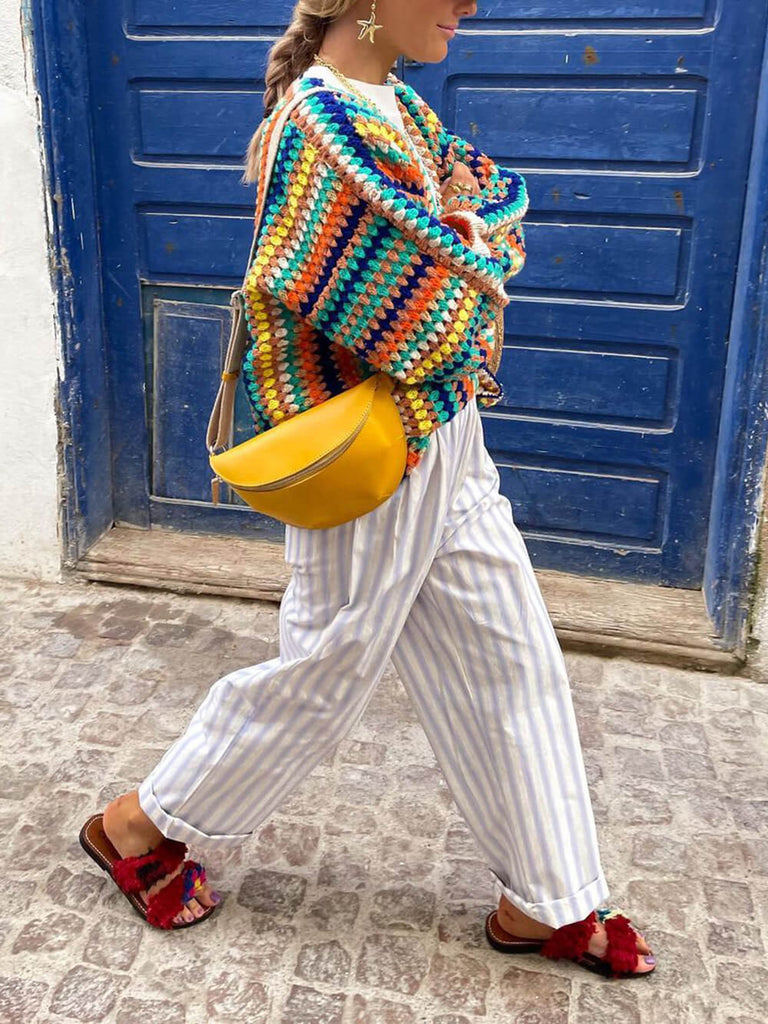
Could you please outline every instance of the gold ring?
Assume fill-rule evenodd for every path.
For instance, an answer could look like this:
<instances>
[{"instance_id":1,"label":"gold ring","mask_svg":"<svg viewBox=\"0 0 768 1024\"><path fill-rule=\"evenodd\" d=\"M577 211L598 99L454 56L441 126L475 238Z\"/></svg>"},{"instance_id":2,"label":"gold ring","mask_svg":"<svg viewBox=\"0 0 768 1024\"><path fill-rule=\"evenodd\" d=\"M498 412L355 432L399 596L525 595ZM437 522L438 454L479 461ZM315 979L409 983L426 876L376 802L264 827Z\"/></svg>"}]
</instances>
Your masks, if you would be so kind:
<instances>
[{"instance_id":1,"label":"gold ring","mask_svg":"<svg viewBox=\"0 0 768 1024\"><path fill-rule=\"evenodd\" d=\"M456 183L452 183L452 187L458 192L462 194L470 194L472 191L472 186L467 183L462 183L458 182Z\"/></svg>"}]
</instances>

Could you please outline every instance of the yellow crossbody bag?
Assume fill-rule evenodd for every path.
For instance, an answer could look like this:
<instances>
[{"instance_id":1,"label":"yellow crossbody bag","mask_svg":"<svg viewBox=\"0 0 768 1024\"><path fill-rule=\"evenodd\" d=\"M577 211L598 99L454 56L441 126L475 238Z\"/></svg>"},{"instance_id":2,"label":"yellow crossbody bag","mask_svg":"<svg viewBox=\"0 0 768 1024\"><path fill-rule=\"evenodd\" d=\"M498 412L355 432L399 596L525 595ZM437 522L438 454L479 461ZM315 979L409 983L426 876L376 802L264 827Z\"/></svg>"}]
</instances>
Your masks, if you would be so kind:
<instances>
[{"instance_id":1,"label":"yellow crossbody bag","mask_svg":"<svg viewBox=\"0 0 768 1024\"><path fill-rule=\"evenodd\" d=\"M212 501L218 503L220 482L226 483L254 510L294 526L315 529L334 527L371 511L392 495L404 476L407 452L404 427L392 395L394 380L380 372L308 410L298 413L239 445L232 446L235 393L242 360L250 340L244 312L244 293L281 131L294 104L317 89L309 90L294 98L281 112L280 120L271 137L269 155L243 287L231 293L232 318L231 331L220 386L209 421L206 439L210 464L215 474L212 483Z\"/></svg>"}]
</instances>

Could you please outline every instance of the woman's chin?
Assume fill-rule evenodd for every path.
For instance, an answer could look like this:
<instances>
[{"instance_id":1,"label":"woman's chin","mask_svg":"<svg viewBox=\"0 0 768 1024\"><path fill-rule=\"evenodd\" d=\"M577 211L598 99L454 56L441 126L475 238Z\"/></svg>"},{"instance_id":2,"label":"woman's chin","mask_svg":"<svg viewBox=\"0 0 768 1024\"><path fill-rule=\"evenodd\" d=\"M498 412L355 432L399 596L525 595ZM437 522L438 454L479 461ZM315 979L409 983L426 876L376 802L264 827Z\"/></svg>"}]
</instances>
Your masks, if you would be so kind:
<instances>
[{"instance_id":1,"label":"woman's chin","mask_svg":"<svg viewBox=\"0 0 768 1024\"><path fill-rule=\"evenodd\" d=\"M436 63L444 60L448 53L449 48L448 41L441 39L430 45L418 53L411 53L407 55L407 59L421 63Z\"/></svg>"}]
</instances>

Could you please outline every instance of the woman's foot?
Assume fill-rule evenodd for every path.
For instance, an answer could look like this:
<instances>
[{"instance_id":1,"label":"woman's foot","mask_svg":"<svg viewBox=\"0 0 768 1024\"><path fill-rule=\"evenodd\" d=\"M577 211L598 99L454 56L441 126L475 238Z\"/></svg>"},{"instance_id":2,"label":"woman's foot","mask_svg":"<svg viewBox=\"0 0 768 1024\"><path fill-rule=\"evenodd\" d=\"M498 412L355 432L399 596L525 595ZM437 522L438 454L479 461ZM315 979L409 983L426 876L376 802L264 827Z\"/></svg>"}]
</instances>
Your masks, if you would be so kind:
<instances>
[{"instance_id":1,"label":"woman's foot","mask_svg":"<svg viewBox=\"0 0 768 1024\"><path fill-rule=\"evenodd\" d=\"M498 923L504 931L521 938L548 939L555 929L528 917L502 895L497 912ZM637 963L634 973L648 973L656 967L651 949L643 936L637 933L637 946L638 952ZM596 921L596 929L589 941L588 951L597 957L604 957L607 947L607 936L605 927L600 921Z\"/></svg>"},{"instance_id":2,"label":"woman's foot","mask_svg":"<svg viewBox=\"0 0 768 1024\"><path fill-rule=\"evenodd\" d=\"M145 854L163 841L163 835L141 809L137 791L131 791L108 804L103 813L104 832L121 857L140 856ZM207 907L216 905L220 900L220 895L205 884L198 891L195 898L189 900L182 911L173 919L175 923L188 923L201 916ZM167 885L183 869L181 863L178 868L153 885L150 889L139 893L144 902Z\"/></svg>"}]
</instances>

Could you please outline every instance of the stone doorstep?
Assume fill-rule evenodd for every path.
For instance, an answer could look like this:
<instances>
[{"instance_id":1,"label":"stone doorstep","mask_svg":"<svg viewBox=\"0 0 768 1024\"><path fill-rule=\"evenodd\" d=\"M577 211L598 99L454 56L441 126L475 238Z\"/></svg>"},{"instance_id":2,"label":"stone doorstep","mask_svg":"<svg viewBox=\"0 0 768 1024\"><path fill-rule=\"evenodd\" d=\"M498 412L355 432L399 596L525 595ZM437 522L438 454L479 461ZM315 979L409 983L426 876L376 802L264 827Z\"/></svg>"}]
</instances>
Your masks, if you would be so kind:
<instances>
[{"instance_id":1,"label":"stone doorstep","mask_svg":"<svg viewBox=\"0 0 768 1024\"><path fill-rule=\"evenodd\" d=\"M738 672L744 665L744 659L717 646L701 591L576 576L549 570L536 570L536 575L560 642L564 648L726 674ZM179 593L212 594L279 602L290 578L290 568L285 564L283 544L264 540L205 534L185 534L156 527L147 531L118 525L109 530L73 565L75 574L89 579L164 589Z\"/></svg>"}]
</instances>

